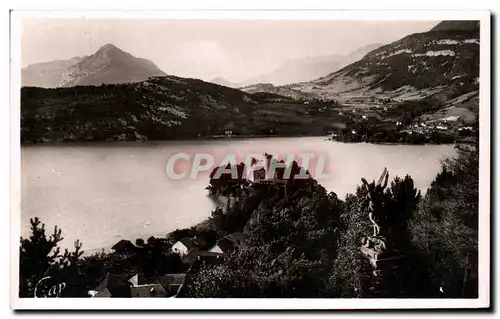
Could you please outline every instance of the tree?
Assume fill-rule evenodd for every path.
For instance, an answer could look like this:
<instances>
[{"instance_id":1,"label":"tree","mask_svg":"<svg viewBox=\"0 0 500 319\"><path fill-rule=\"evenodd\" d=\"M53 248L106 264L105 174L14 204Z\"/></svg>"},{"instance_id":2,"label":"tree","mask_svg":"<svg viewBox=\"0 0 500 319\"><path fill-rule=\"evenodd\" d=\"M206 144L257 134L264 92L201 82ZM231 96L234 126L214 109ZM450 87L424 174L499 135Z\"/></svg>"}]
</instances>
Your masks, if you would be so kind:
<instances>
[{"instance_id":1,"label":"tree","mask_svg":"<svg viewBox=\"0 0 500 319\"><path fill-rule=\"evenodd\" d=\"M19 281L20 285L19 289L20 297L33 297L35 287L39 280L46 276L50 267L56 267L61 256L60 249L57 245L63 239L61 230L56 225L52 234L47 237L45 231L45 225L36 217L30 220L31 226L31 235L29 239L25 239L21 238L20 245L20 276Z\"/></svg>"},{"instance_id":2,"label":"tree","mask_svg":"<svg viewBox=\"0 0 500 319\"><path fill-rule=\"evenodd\" d=\"M458 145L458 157L445 161L441 172L435 179L418 209L410 227L412 241L425 257L430 269L430 280L432 284L434 293L442 297L451 298L477 298L478 292L478 228L479 154L477 142L470 145Z\"/></svg>"},{"instance_id":3,"label":"tree","mask_svg":"<svg viewBox=\"0 0 500 319\"><path fill-rule=\"evenodd\" d=\"M245 223L243 229L245 240L243 244L223 265L213 266L203 266L186 286L186 295L190 297L319 297L324 295L326 284L336 256L337 229L342 203L335 194L326 192L324 188L316 183L293 183L287 186L288 196L285 196L284 184L256 184L249 186L233 207L232 216L239 216Z\"/></svg>"},{"instance_id":4,"label":"tree","mask_svg":"<svg viewBox=\"0 0 500 319\"><path fill-rule=\"evenodd\" d=\"M57 297L88 297L88 290L94 285L96 280L100 277L105 266L105 262L109 260L109 256L103 253L90 256L83 258L82 243L77 240L73 251L66 250L61 254L58 245L63 239L61 229L55 226L52 235L46 236L45 226L37 217L30 219L31 225L31 236L28 238L21 238L20 245L19 297L34 297L35 288L42 278L54 285L64 284L64 288L59 291ZM38 285L37 292L38 293L42 285ZM57 296L52 294L53 297Z\"/></svg>"}]
</instances>

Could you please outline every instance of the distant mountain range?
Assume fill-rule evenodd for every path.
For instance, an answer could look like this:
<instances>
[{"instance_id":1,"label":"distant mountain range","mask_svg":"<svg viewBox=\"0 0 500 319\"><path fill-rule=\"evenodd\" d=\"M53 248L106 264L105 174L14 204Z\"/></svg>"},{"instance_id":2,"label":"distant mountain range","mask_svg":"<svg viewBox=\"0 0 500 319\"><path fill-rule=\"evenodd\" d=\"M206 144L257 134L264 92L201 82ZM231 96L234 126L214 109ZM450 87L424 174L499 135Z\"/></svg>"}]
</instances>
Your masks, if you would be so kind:
<instances>
[{"instance_id":1,"label":"distant mountain range","mask_svg":"<svg viewBox=\"0 0 500 319\"><path fill-rule=\"evenodd\" d=\"M94 54L83 57L75 57L67 60L47 62L34 64L22 69L21 80L23 86L34 86L46 88L63 87L68 87L80 85L95 85L136 82L145 80L152 76L167 75L161 70L150 60L135 57L111 44L106 44L97 50Z\"/></svg>"},{"instance_id":2,"label":"distant mountain range","mask_svg":"<svg viewBox=\"0 0 500 319\"><path fill-rule=\"evenodd\" d=\"M57 83L58 90L47 90L42 88L24 87L21 91L21 137L23 142L126 140L193 138L223 134L227 130L232 130L235 135L275 135L286 136L323 134L346 121L344 113L356 109L373 115L385 122L393 124L407 114L413 120L432 120L455 116L474 124L479 108L479 23L469 21L444 21L427 32L412 34L392 43L370 51L357 61L341 68L333 67L328 74L314 80L284 85L260 83L238 89L194 79L167 76L150 61L134 57L111 45L104 46L91 56L30 66L29 70L51 75L40 84L47 85ZM133 82L128 84L110 84L97 87L90 84Z\"/></svg>"},{"instance_id":3,"label":"distant mountain range","mask_svg":"<svg viewBox=\"0 0 500 319\"><path fill-rule=\"evenodd\" d=\"M269 83L275 85L282 85L301 82L310 81L326 75L347 65L360 59L369 52L382 46L382 44L371 44L358 49L351 53L346 55L332 55L317 57L312 57L290 60L286 62L277 69L270 73L248 79L240 83L231 82L221 77L215 78L211 82L221 85L236 88L263 83Z\"/></svg>"},{"instance_id":4,"label":"distant mountain range","mask_svg":"<svg viewBox=\"0 0 500 319\"><path fill-rule=\"evenodd\" d=\"M432 96L435 100L444 101L454 99L464 94L468 97L465 102L470 102L470 98L477 99L479 76L479 21L443 21L427 32L412 34L390 44L383 46L368 53L363 58L328 75L312 81L280 86L261 84L240 88L247 93L267 92L297 98L306 98L334 99L347 106L369 107L380 104L380 100L389 99L400 101L421 100Z\"/></svg>"}]
</instances>

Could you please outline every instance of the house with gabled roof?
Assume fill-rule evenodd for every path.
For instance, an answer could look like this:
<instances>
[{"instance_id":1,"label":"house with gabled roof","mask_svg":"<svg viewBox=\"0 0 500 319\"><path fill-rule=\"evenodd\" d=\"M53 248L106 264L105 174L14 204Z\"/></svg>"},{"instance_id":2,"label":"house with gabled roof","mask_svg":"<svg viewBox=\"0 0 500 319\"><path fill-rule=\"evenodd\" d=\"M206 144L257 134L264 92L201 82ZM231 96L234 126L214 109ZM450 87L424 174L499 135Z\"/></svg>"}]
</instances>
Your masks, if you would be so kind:
<instances>
[{"instance_id":1,"label":"house with gabled roof","mask_svg":"<svg viewBox=\"0 0 500 319\"><path fill-rule=\"evenodd\" d=\"M92 297L130 297L130 287L132 283L128 282L130 275L128 274L107 273L101 282L94 288L87 293Z\"/></svg>"},{"instance_id":2,"label":"house with gabled roof","mask_svg":"<svg viewBox=\"0 0 500 319\"><path fill-rule=\"evenodd\" d=\"M181 257L186 255L193 251L199 250L199 247L197 241L193 239L185 237L179 240L172 245L172 251L175 253L179 254Z\"/></svg>"},{"instance_id":3,"label":"house with gabled roof","mask_svg":"<svg viewBox=\"0 0 500 319\"><path fill-rule=\"evenodd\" d=\"M217 241L217 243L208 251L211 252L223 254L230 254L233 250L234 252L234 243L230 240L226 238L222 238Z\"/></svg>"},{"instance_id":4,"label":"house with gabled roof","mask_svg":"<svg viewBox=\"0 0 500 319\"><path fill-rule=\"evenodd\" d=\"M122 239L114 245L113 245L111 249L115 251L117 253L131 253L136 252L137 248L132 242L128 240Z\"/></svg>"},{"instance_id":5,"label":"house with gabled roof","mask_svg":"<svg viewBox=\"0 0 500 319\"><path fill-rule=\"evenodd\" d=\"M131 241L123 239L113 245L111 249L114 250L115 254L120 257L124 259L129 258L129 257L134 255L137 253L138 247L134 245Z\"/></svg>"},{"instance_id":6,"label":"house with gabled roof","mask_svg":"<svg viewBox=\"0 0 500 319\"><path fill-rule=\"evenodd\" d=\"M233 252L243 241L243 234L242 234L238 232L226 236L223 238L218 240L216 244L208 251L212 252L224 254L229 254Z\"/></svg>"},{"instance_id":7,"label":"house with gabled roof","mask_svg":"<svg viewBox=\"0 0 500 319\"><path fill-rule=\"evenodd\" d=\"M176 274L167 274L153 278L148 279L141 273L137 273L128 280L130 287L130 293L131 297L175 297L181 289L186 279L186 274L182 273Z\"/></svg>"}]
</instances>

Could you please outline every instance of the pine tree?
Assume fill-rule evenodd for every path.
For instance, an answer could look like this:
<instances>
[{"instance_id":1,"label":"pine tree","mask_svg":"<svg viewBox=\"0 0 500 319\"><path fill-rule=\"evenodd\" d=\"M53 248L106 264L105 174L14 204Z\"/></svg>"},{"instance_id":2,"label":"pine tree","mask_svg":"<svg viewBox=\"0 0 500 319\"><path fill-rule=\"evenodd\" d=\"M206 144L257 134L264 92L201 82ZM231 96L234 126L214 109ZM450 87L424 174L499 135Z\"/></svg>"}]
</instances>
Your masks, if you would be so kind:
<instances>
[{"instance_id":1,"label":"pine tree","mask_svg":"<svg viewBox=\"0 0 500 319\"><path fill-rule=\"evenodd\" d=\"M20 244L20 264L19 291L20 297L33 297L36 283L49 273L51 268L56 267L58 261L62 256L60 253L60 248L56 245L63 240L61 229L55 226L52 234L47 237L45 230L45 225L36 217L30 220L31 226L31 235L29 239L25 239L21 238Z\"/></svg>"}]
</instances>

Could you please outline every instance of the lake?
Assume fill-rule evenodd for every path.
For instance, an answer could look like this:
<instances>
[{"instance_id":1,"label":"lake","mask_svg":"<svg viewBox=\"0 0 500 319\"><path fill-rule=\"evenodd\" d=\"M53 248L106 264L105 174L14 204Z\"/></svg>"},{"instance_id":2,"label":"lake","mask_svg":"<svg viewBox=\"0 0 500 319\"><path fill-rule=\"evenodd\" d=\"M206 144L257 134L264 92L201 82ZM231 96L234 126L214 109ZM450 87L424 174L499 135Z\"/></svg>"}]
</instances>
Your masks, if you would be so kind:
<instances>
[{"instance_id":1,"label":"lake","mask_svg":"<svg viewBox=\"0 0 500 319\"><path fill-rule=\"evenodd\" d=\"M83 250L88 253L103 248L108 248L121 239L147 238L151 236L162 236L175 229L189 227L208 217L216 205L207 196L208 172L189 180L171 180L166 173L166 163L172 154L180 152L189 154L198 153L214 154L217 163L228 154L236 153L238 157L246 154L270 152L283 155L304 153L321 154L327 158L325 169L331 176L319 181L327 190L336 192L343 199L347 193L354 193L361 177L377 180L384 167L388 168L391 181L394 176L412 175L417 187L424 192L440 169L442 159L457 154L452 145L398 145L346 144L329 141L321 137L303 137L299 138L266 138L228 139L204 141L172 141L139 143L131 142L119 142L30 146L23 146L21 150L21 171L22 195L21 212L22 236L29 236L29 218L37 216L44 222L50 234L55 224L62 228L64 240L61 246L67 249L77 238L83 242ZM188 167L188 162L184 161L184 165L176 166L177 170Z\"/></svg>"}]
</instances>

